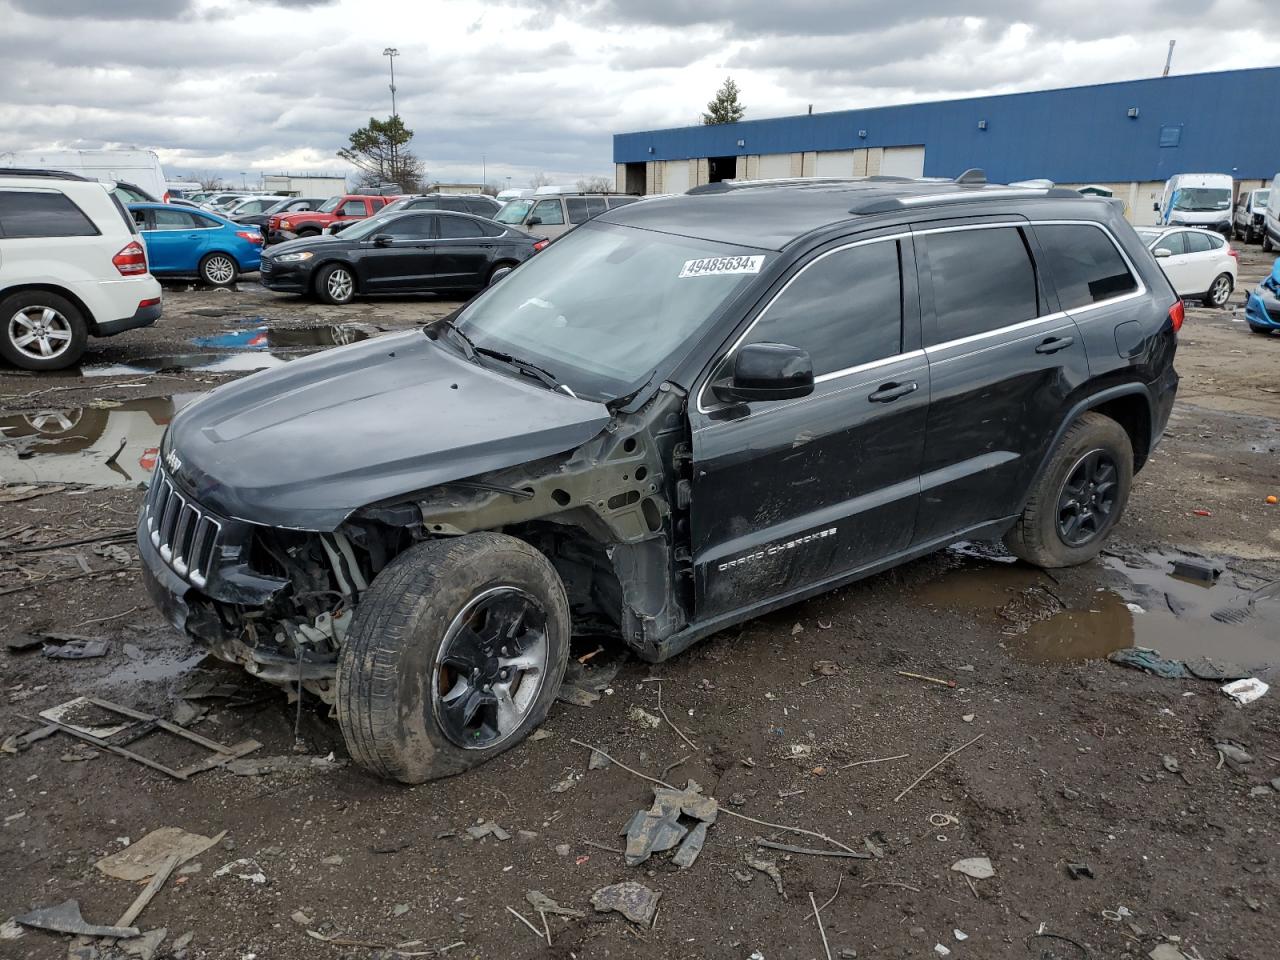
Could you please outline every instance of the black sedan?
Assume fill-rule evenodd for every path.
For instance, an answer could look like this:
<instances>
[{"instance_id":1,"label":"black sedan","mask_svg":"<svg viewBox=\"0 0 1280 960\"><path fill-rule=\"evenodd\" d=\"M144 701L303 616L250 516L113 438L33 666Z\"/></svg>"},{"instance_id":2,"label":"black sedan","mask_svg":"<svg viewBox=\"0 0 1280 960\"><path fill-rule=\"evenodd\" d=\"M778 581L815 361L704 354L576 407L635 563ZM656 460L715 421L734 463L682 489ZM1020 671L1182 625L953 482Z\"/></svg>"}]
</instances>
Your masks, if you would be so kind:
<instances>
[{"instance_id":1,"label":"black sedan","mask_svg":"<svg viewBox=\"0 0 1280 960\"><path fill-rule=\"evenodd\" d=\"M472 294L499 279L547 245L548 241L480 217L459 213L413 211L378 215L353 224L339 235L310 237L282 243L263 253L258 273L263 285L271 290L313 295L330 304L344 304L363 294L422 292Z\"/></svg>"}]
</instances>

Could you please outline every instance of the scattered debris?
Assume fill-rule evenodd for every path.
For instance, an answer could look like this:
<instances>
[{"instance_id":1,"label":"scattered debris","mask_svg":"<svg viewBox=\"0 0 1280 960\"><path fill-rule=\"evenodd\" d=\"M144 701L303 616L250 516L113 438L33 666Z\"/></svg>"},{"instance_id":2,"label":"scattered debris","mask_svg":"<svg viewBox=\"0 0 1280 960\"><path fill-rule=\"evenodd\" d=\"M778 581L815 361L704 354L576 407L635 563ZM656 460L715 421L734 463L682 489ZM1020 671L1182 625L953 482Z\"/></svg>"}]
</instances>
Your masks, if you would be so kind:
<instances>
[{"instance_id":1,"label":"scattered debris","mask_svg":"<svg viewBox=\"0 0 1280 960\"><path fill-rule=\"evenodd\" d=\"M147 834L123 850L102 858L95 863L95 867L102 873L122 880L139 882L154 876L170 858L178 858L175 867L187 862L224 839L226 830L211 838L188 832L176 827L162 827Z\"/></svg>"},{"instance_id":2,"label":"scattered debris","mask_svg":"<svg viewBox=\"0 0 1280 960\"><path fill-rule=\"evenodd\" d=\"M650 924L656 912L662 894L653 891L644 885L634 881L627 881L598 889L593 894L591 900L596 911L602 913L616 910L632 922L645 926Z\"/></svg>"},{"instance_id":3,"label":"scattered debris","mask_svg":"<svg viewBox=\"0 0 1280 960\"><path fill-rule=\"evenodd\" d=\"M832 676L840 673L840 666L836 662L831 660L822 659L814 661L811 667L812 672L816 675L823 676Z\"/></svg>"},{"instance_id":4,"label":"scattered debris","mask_svg":"<svg viewBox=\"0 0 1280 960\"><path fill-rule=\"evenodd\" d=\"M947 680L905 671L897 671L897 675L921 681L953 688L957 686L955 680Z\"/></svg>"},{"instance_id":5,"label":"scattered debris","mask_svg":"<svg viewBox=\"0 0 1280 960\"><path fill-rule=\"evenodd\" d=\"M1242 679L1224 685L1220 690L1241 705L1245 705L1258 699L1267 693L1269 689L1269 685L1261 680L1253 677Z\"/></svg>"},{"instance_id":6,"label":"scattered debris","mask_svg":"<svg viewBox=\"0 0 1280 960\"><path fill-rule=\"evenodd\" d=\"M1087 864L1079 862L1068 862L1065 864L1069 877L1074 880L1078 880L1083 878L1094 879L1094 874L1091 868Z\"/></svg>"},{"instance_id":7,"label":"scattered debris","mask_svg":"<svg viewBox=\"0 0 1280 960\"><path fill-rule=\"evenodd\" d=\"M893 761L907 758L911 755L906 753L897 755L886 757L857 761L842 765L837 769L846 769L859 766Z\"/></svg>"},{"instance_id":8,"label":"scattered debris","mask_svg":"<svg viewBox=\"0 0 1280 960\"><path fill-rule=\"evenodd\" d=\"M339 769L345 767L348 761L335 758L334 753L325 756L305 755L288 755L258 758L248 758L233 760L225 764L225 768L232 774L240 776L260 776L276 773L296 771L325 771Z\"/></svg>"},{"instance_id":9,"label":"scattered debris","mask_svg":"<svg viewBox=\"0 0 1280 960\"><path fill-rule=\"evenodd\" d=\"M46 645L42 651L42 655L51 659L63 659L68 660L98 658L106 654L109 646L108 641L99 639L92 640L70 640L62 644Z\"/></svg>"},{"instance_id":10,"label":"scattered debris","mask_svg":"<svg viewBox=\"0 0 1280 960\"><path fill-rule=\"evenodd\" d=\"M0 924L0 940L7 940L18 939L24 936L25 934L20 925L11 918Z\"/></svg>"},{"instance_id":11,"label":"scattered debris","mask_svg":"<svg viewBox=\"0 0 1280 960\"><path fill-rule=\"evenodd\" d=\"M1162 943L1148 953L1149 960L1187 960L1186 955L1177 947L1170 943Z\"/></svg>"},{"instance_id":12,"label":"scattered debris","mask_svg":"<svg viewBox=\"0 0 1280 960\"><path fill-rule=\"evenodd\" d=\"M1176 757L1169 755L1162 755L1162 764L1165 770L1172 774L1178 774L1181 772L1179 763Z\"/></svg>"},{"instance_id":13,"label":"scattered debris","mask_svg":"<svg viewBox=\"0 0 1280 960\"><path fill-rule=\"evenodd\" d=\"M950 869L973 879L981 880L991 878L996 874L989 857L974 857L959 860L952 864Z\"/></svg>"},{"instance_id":14,"label":"scattered debris","mask_svg":"<svg viewBox=\"0 0 1280 960\"><path fill-rule=\"evenodd\" d=\"M747 855L745 859L746 865L752 869L765 874L773 880L778 893L783 899L787 900L783 885L781 874L775 862L755 859Z\"/></svg>"},{"instance_id":15,"label":"scattered debris","mask_svg":"<svg viewBox=\"0 0 1280 960\"><path fill-rule=\"evenodd\" d=\"M836 850L825 850L801 847L776 842L756 837L755 843L757 847L771 849L798 855L808 855L826 857L864 859L871 859L883 856L883 850L879 853ZM874 846L868 839L867 845Z\"/></svg>"},{"instance_id":16,"label":"scattered debris","mask_svg":"<svg viewBox=\"0 0 1280 960\"><path fill-rule=\"evenodd\" d=\"M573 659L569 661L562 684L557 696L559 700L579 706L589 707L597 701L610 685L623 664L622 656L615 656L610 660L602 660L594 656L589 664Z\"/></svg>"},{"instance_id":17,"label":"scattered debris","mask_svg":"<svg viewBox=\"0 0 1280 960\"><path fill-rule=\"evenodd\" d=\"M640 725L648 728L655 729L662 724L661 718L648 712L639 706L632 706L628 711L629 718Z\"/></svg>"},{"instance_id":18,"label":"scattered debris","mask_svg":"<svg viewBox=\"0 0 1280 960\"><path fill-rule=\"evenodd\" d=\"M292 913L290 919L297 924L304 927L308 927L312 925L313 919L301 910L297 910Z\"/></svg>"},{"instance_id":19,"label":"scattered debris","mask_svg":"<svg viewBox=\"0 0 1280 960\"><path fill-rule=\"evenodd\" d=\"M1187 677L1186 669L1181 661L1166 658L1160 655L1158 651L1140 647L1132 647L1114 651L1107 656L1110 661L1117 664L1134 668L1168 679L1178 679Z\"/></svg>"},{"instance_id":20,"label":"scattered debris","mask_svg":"<svg viewBox=\"0 0 1280 960\"><path fill-rule=\"evenodd\" d=\"M162 944L167 936L167 928L160 927L143 934L136 938L128 940L121 944L121 950L128 956L136 957L140 960L154 960Z\"/></svg>"},{"instance_id":21,"label":"scattered debris","mask_svg":"<svg viewBox=\"0 0 1280 960\"><path fill-rule=\"evenodd\" d=\"M59 728L51 723L23 733L11 735L0 742L0 753L16 754L27 749L35 743L57 733Z\"/></svg>"},{"instance_id":22,"label":"scattered debris","mask_svg":"<svg viewBox=\"0 0 1280 960\"><path fill-rule=\"evenodd\" d=\"M541 942L543 939L543 932L538 930L527 918L510 906L506 906L506 910L516 917L537 936Z\"/></svg>"},{"instance_id":23,"label":"scattered debris","mask_svg":"<svg viewBox=\"0 0 1280 960\"><path fill-rule=\"evenodd\" d=\"M1206 681L1220 682L1247 678L1250 672L1236 663L1205 656L1183 661L1184 668L1195 678ZM1215 615L1214 619L1220 619Z\"/></svg>"},{"instance_id":24,"label":"scattered debris","mask_svg":"<svg viewBox=\"0 0 1280 960\"><path fill-rule=\"evenodd\" d=\"M894 802L898 802L916 786L924 780L936 769L949 759L985 737L985 733L975 737L958 747L950 751L930 767L895 797Z\"/></svg>"},{"instance_id":25,"label":"scattered debris","mask_svg":"<svg viewBox=\"0 0 1280 960\"><path fill-rule=\"evenodd\" d=\"M583 912L575 909L564 907L538 890L531 890L526 893L526 900L535 911L535 912L562 916L575 919L582 919L587 915Z\"/></svg>"},{"instance_id":26,"label":"scattered debris","mask_svg":"<svg viewBox=\"0 0 1280 960\"><path fill-rule=\"evenodd\" d=\"M1194 558L1179 558L1172 561L1172 576L1190 580L1211 583L1219 577L1223 571L1208 561Z\"/></svg>"},{"instance_id":27,"label":"scattered debris","mask_svg":"<svg viewBox=\"0 0 1280 960\"><path fill-rule=\"evenodd\" d=\"M607 757L597 751L592 751L590 757L588 768L589 770L602 769L610 766L610 762Z\"/></svg>"},{"instance_id":28,"label":"scattered debris","mask_svg":"<svg viewBox=\"0 0 1280 960\"><path fill-rule=\"evenodd\" d=\"M824 950L827 960L831 960L831 954L830 949L820 915L821 909L817 905L812 891L808 891L808 895L811 903L812 913L818 926Z\"/></svg>"},{"instance_id":29,"label":"scattered debris","mask_svg":"<svg viewBox=\"0 0 1280 960\"><path fill-rule=\"evenodd\" d=\"M941 957L945 957L951 955L951 950L941 943L935 943L934 952Z\"/></svg>"},{"instance_id":30,"label":"scattered debris","mask_svg":"<svg viewBox=\"0 0 1280 960\"><path fill-rule=\"evenodd\" d=\"M1253 761L1252 755L1238 745L1229 741L1216 742L1214 746L1222 759L1230 760L1238 764L1246 764Z\"/></svg>"},{"instance_id":31,"label":"scattered debris","mask_svg":"<svg viewBox=\"0 0 1280 960\"><path fill-rule=\"evenodd\" d=\"M139 936L140 932L138 928L89 924L83 919L78 901L71 898L56 906L40 908L13 919L24 926L55 932L94 937L130 938Z\"/></svg>"},{"instance_id":32,"label":"scattered debris","mask_svg":"<svg viewBox=\"0 0 1280 960\"><path fill-rule=\"evenodd\" d=\"M953 936L957 941L962 942L968 939L968 934L957 928L953 930Z\"/></svg>"},{"instance_id":33,"label":"scattered debris","mask_svg":"<svg viewBox=\"0 0 1280 960\"><path fill-rule=\"evenodd\" d=\"M685 841L673 862L682 867L690 866L696 859L705 841L707 827L715 821L720 807L716 799L702 795L702 786L689 779L683 791L665 787L653 787L654 802L648 810L637 811L622 832L626 837L625 862L632 867L646 861L652 853L668 850ZM682 816L688 820L697 822L690 831L690 826L679 823Z\"/></svg>"},{"instance_id":34,"label":"scattered debris","mask_svg":"<svg viewBox=\"0 0 1280 960\"><path fill-rule=\"evenodd\" d=\"M556 793L565 793L575 785L578 781L578 776L571 776L561 781L560 781L551 788L551 792Z\"/></svg>"},{"instance_id":35,"label":"scattered debris","mask_svg":"<svg viewBox=\"0 0 1280 960\"><path fill-rule=\"evenodd\" d=\"M500 841L510 840L511 834L491 820L483 823L465 828L467 833L473 840L480 840L487 836L491 835L496 839Z\"/></svg>"},{"instance_id":36,"label":"scattered debris","mask_svg":"<svg viewBox=\"0 0 1280 960\"><path fill-rule=\"evenodd\" d=\"M254 859L242 858L230 862L214 871L213 876L220 877L233 874L239 879L256 884L263 884L267 883L267 878L261 867Z\"/></svg>"}]
</instances>

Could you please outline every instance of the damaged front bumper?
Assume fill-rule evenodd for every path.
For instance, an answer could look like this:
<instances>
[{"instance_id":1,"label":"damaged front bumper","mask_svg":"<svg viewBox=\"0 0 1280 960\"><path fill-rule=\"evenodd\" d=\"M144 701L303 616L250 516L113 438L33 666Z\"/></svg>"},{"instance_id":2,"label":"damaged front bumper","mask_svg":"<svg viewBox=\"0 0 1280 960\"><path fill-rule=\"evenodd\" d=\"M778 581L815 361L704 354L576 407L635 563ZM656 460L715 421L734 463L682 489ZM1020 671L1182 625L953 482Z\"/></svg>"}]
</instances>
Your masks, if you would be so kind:
<instances>
[{"instance_id":1,"label":"damaged front bumper","mask_svg":"<svg viewBox=\"0 0 1280 960\"><path fill-rule=\"evenodd\" d=\"M1256 330L1280 330L1280 295L1273 291L1264 283L1257 286L1247 299L1245 318L1250 327Z\"/></svg>"},{"instance_id":2,"label":"damaged front bumper","mask_svg":"<svg viewBox=\"0 0 1280 960\"><path fill-rule=\"evenodd\" d=\"M221 660L241 665L246 671L268 682L295 687L300 683L331 702L337 654L351 617L350 607L339 603L336 610L307 610L297 600L293 579L266 575L250 568L255 533L253 525L213 515L178 487L158 467L139 515L136 536L144 583L157 608L174 627Z\"/></svg>"}]
</instances>

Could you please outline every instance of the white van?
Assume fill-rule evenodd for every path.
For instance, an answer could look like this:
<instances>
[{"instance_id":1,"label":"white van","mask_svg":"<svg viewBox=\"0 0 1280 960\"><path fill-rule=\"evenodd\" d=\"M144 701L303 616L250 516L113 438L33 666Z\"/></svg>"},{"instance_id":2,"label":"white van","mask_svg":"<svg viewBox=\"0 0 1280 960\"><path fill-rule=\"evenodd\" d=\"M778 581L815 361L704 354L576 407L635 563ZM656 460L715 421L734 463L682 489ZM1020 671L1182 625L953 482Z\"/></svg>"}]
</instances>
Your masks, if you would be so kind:
<instances>
[{"instance_id":1,"label":"white van","mask_svg":"<svg viewBox=\"0 0 1280 960\"><path fill-rule=\"evenodd\" d=\"M1272 252L1280 247L1280 172L1271 181L1267 205L1264 216L1262 236L1262 248L1264 252Z\"/></svg>"},{"instance_id":2,"label":"white van","mask_svg":"<svg viewBox=\"0 0 1280 960\"><path fill-rule=\"evenodd\" d=\"M1226 174L1177 174L1166 182L1161 200L1154 206L1160 225L1194 226L1218 231L1229 237L1232 225L1232 204L1234 183L1232 177Z\"/></svg>"},{"instance_id":3,"label":"white van","mask_svg":"<svg viewBox=\"0 0 1280 960\"><path fill-rule=\"evenodd\" d=\"M135 150L50 150L0 153L0 168L7 167L61 171L104 182L122 182L140 187L158 201L167 202L170 198L167 182L157 154L153 151Z\"/></svg>"},{"instance_id":4,"label":"white van","mask_svg":"<svg viewBox=\"0 0 1280 960\"><path fill-rule=\"evenodd\" d=\"M176 181L167 181L166 186L172 197L179 198L189 197L191 194L200 192L204 189L201 183L194 181L189 181L180 180Z\"/></svg>"}]
</instances>

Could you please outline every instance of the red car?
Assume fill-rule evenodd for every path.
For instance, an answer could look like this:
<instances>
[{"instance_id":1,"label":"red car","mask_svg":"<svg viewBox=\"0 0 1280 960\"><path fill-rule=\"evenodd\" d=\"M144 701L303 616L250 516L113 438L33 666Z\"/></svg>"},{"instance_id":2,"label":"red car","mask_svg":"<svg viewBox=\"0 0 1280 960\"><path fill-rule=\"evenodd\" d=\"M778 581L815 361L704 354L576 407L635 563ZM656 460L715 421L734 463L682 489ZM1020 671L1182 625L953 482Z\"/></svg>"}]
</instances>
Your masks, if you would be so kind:
<instances>
[{"instance_id":1,"label":"red car","mask_svg":"<svg viewBox=\"0 0 1280 960\"><path fill-rule=\"evenodd\" d=\"M277 242L320 235L326 227L334 223L355 221L369 217L397 197L391 196L369 195L340 195L328 199L317 210L292 212L273 215L269 218L265 233L268 242Z\"/></svg>"}]
</instances>

